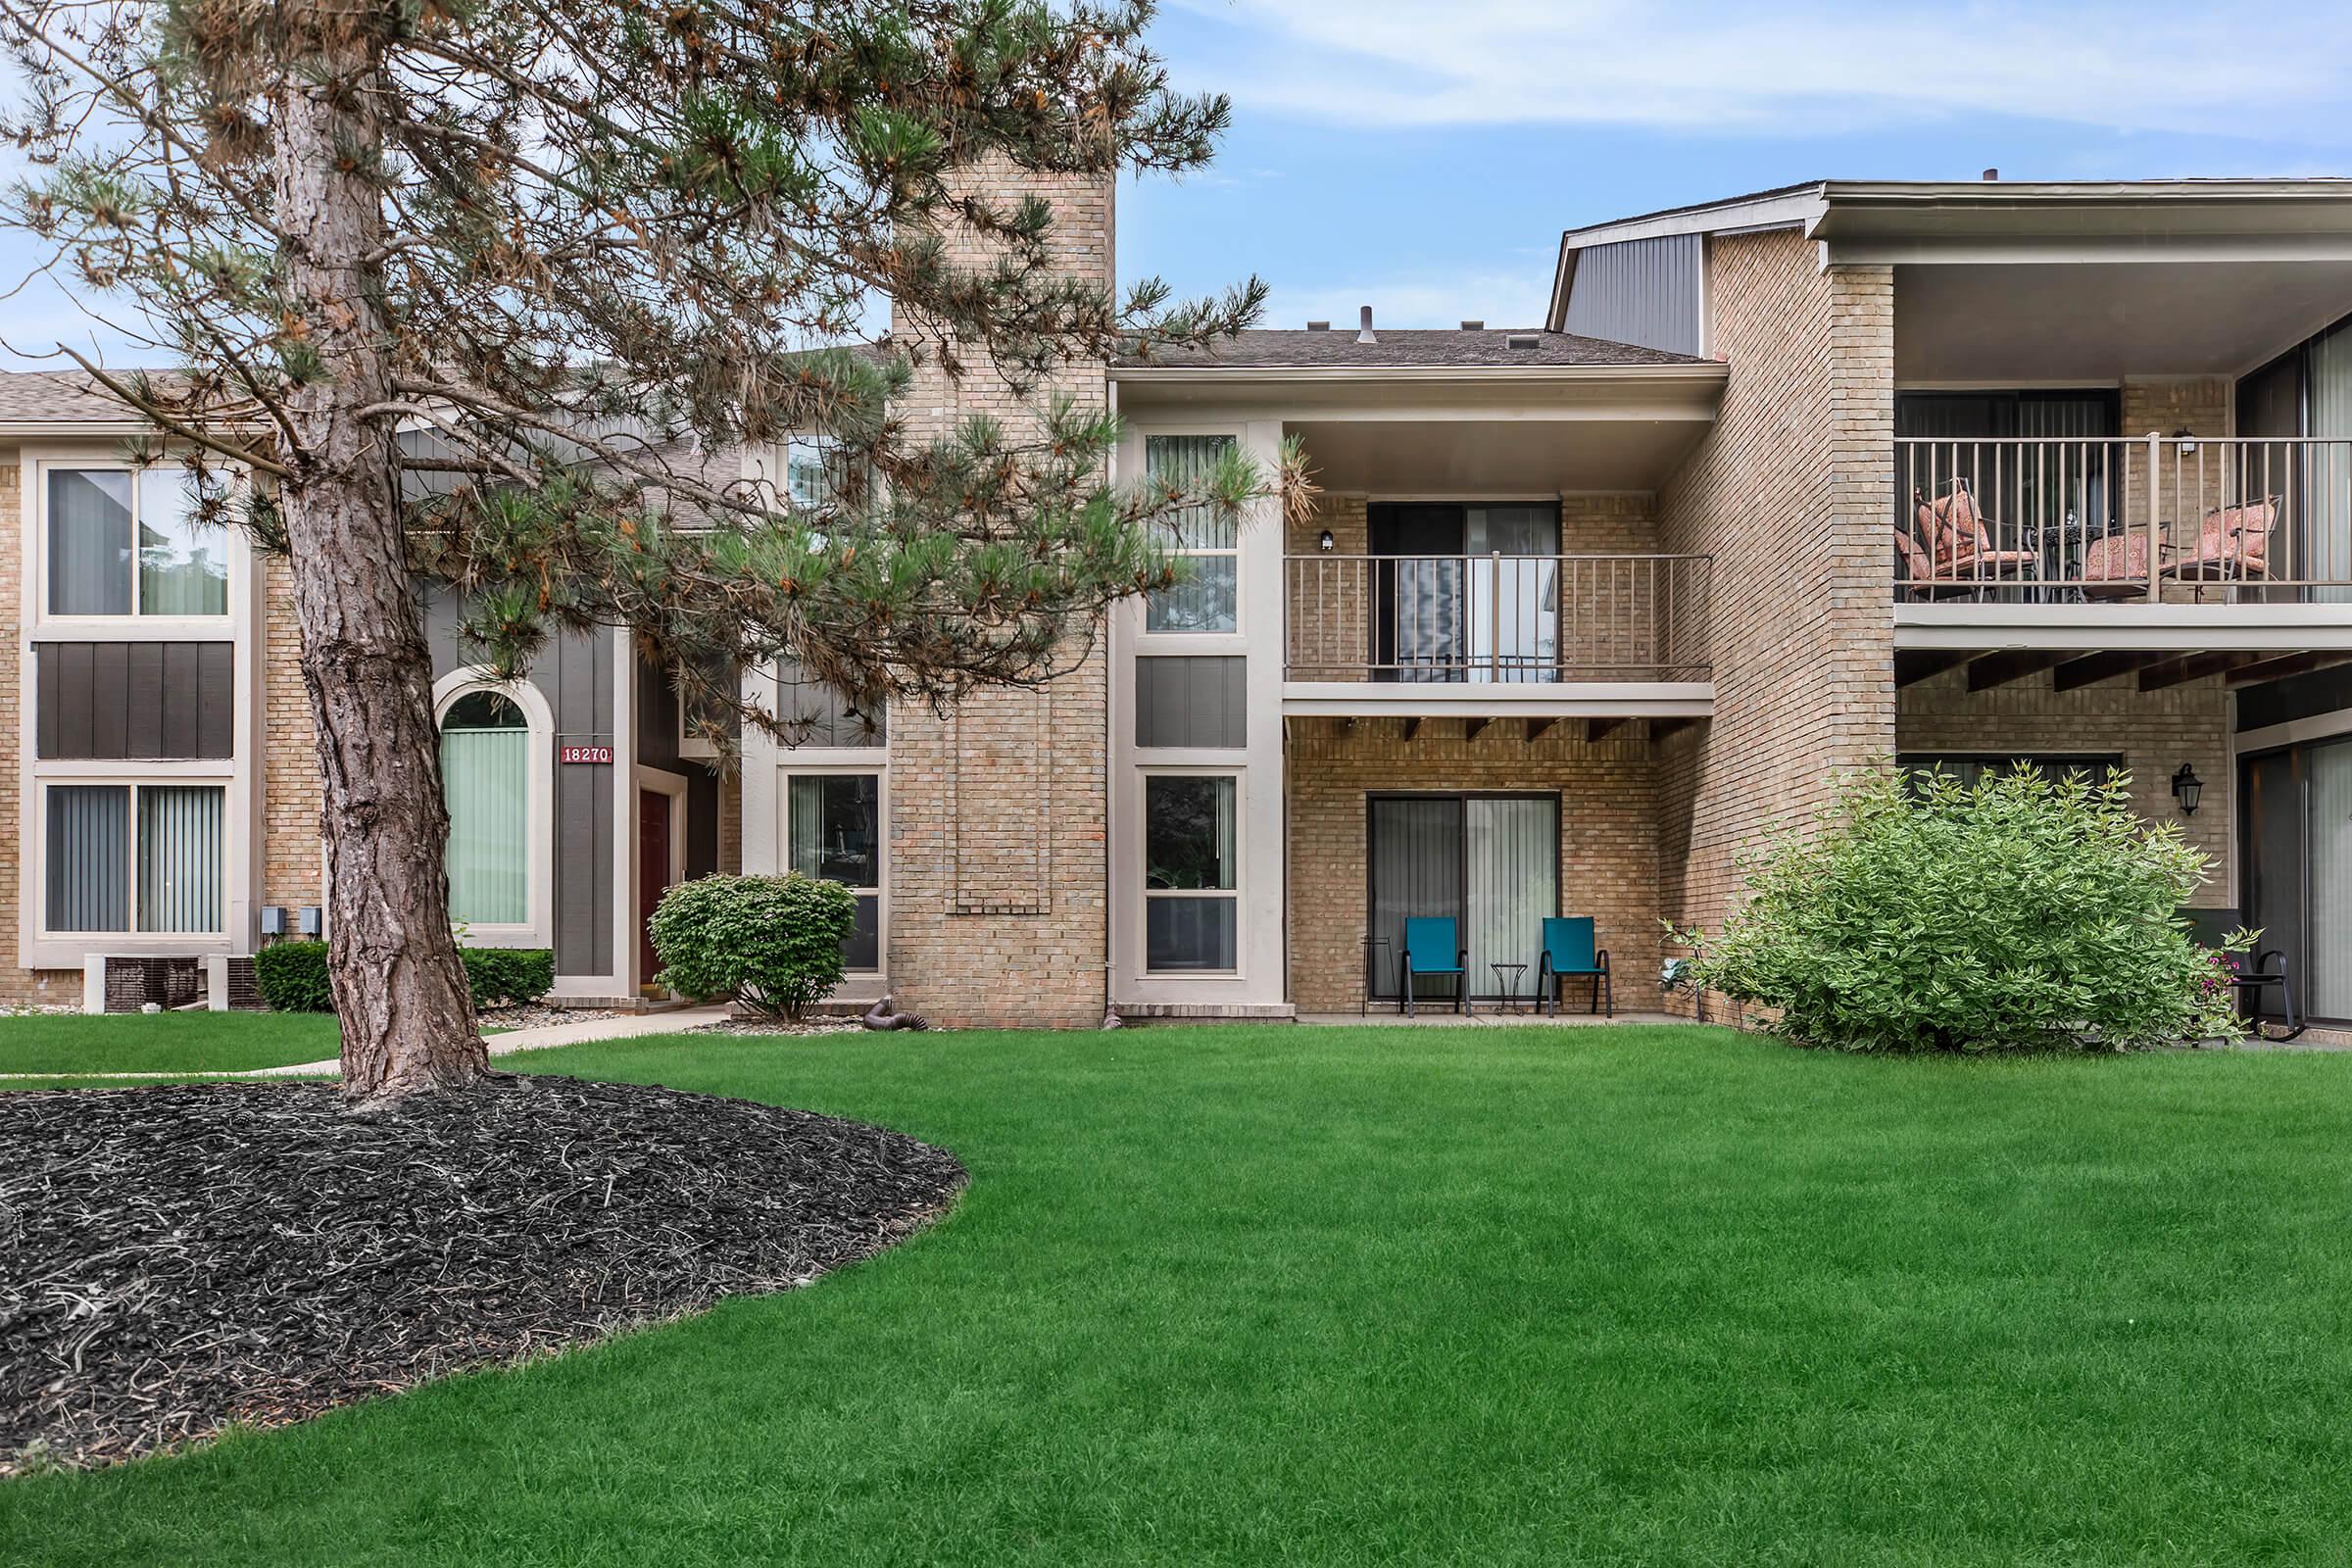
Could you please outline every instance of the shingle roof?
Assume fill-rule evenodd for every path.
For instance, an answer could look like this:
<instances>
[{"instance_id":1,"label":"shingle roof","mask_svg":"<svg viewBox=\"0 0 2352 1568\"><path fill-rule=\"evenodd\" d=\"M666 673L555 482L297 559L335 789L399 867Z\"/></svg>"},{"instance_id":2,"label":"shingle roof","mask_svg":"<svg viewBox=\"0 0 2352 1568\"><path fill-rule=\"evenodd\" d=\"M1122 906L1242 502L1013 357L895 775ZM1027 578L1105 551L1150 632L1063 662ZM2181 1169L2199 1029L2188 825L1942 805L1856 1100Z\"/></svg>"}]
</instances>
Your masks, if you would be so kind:
<instances>
[{"instance_id":1,"label":"shingle roof","mask_svg":"<svg viewBox=\"0 0 2352 1568\"><path fill-rule=\"evenodd\" d=\"M1115 362L1118 368L1514 368L1696 366L1710 362L1631 345L1537 328L1461 330L1375 328L1376 343L1359 343L1355 326L1344 324L1325 330L1249 329L1207 351L1162 351L1148 358L1128 357ZM1535 339L1532 347L1511 347L1512 339Z\"/></svg>"},{"instance_id":2,"label":"shingle roof","mask_svg":"<svg viewBox=\"0 0 2352 1568\"><path fill-rule=\"evenodd\" d=\"M63 423L85 422L95 424L134 422L136 416L110 396L95 389L95 383L84 371L0 371L0 423Z\"/></svg>"}]
</instances>

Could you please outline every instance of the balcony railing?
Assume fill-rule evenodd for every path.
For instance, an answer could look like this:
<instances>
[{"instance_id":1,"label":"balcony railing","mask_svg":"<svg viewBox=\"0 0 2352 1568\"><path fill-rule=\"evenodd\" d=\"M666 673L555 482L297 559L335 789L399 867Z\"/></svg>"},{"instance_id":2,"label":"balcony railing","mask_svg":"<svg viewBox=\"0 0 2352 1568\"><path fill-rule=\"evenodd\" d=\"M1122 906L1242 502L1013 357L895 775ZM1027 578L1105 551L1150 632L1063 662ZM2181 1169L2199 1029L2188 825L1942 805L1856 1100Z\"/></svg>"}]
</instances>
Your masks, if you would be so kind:
<instances>
[{"instance_id":1,"label":"balcony railing","mask_svg":"<svg viewBox=\"0 0 2352 1568\"><path fill-rule=\"evenodd\" d=\"M1708 557L1691 555L1576 555L1546 556L1294 556L1288 561L1286 679L1302 682L1505 683L1553 682L1680 682L1708 680Z\"/></svg>"},{"instance_id":2,"label":"balcony railing","mask_svg":"<svg viewBox=\"0 0 2352 1568\"><path fill-rule=\"evenodd\" d=\"M1895 442L1894 573L1899 597L1912 602L1964 598L2030 603L2299 603L2352 599L2352 439L2147 437L1902 438Z\"/></svg>"}]
</instances>

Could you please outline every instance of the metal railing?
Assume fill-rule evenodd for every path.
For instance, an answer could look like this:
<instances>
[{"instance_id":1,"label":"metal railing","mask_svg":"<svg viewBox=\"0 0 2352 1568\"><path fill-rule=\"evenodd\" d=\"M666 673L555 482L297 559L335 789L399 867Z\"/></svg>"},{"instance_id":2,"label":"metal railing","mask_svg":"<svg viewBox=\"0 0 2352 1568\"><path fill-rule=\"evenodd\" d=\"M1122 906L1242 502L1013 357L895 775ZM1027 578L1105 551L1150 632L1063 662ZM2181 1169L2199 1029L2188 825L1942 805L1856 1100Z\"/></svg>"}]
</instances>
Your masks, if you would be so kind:
<instances>
[{"instance_id":1,"label":"metal railing","mask_svg":"<svg viewBox=\"0 0 2352 1568\"><path fill-rule=\"evenodd\" d=\"M1446 556L1301 555L1288 558L1286 579L1286 678L1296 681L1466 682L1689 681L1708 679L1708 557L1699 555L1603 554L1514 556L1493 554Z\"/></svg>"},{"instance_id":2,"label":"metal railing","mask_svg":"<svg viewBox=\"0 0 2352 1568\"><path fill-rule=\"evenodd\" d=\"M2022 602L2218 602L2269 604L2352 600L2352 440L2315 437L2195 438L2153 434L2137 437L1897 438L1894 455L1893 571L1900 597L1916 602L1964 597Z\"/></svg>"}]
</instances>

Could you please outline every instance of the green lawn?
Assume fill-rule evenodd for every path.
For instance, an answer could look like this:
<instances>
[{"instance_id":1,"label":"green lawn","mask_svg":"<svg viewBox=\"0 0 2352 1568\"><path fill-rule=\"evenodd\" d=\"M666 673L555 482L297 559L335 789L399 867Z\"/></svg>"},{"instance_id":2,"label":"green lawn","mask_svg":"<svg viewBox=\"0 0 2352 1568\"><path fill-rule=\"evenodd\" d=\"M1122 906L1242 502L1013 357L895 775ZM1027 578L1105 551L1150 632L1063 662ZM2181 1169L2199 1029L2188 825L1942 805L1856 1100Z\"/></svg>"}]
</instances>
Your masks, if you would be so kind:
<instances>
[{"instance_id":1,"label":"green lawn","mask_svg":"<svg viewBox=\"0 0 2352 1568\"><path fill-rule=\"evenodd\" d=\"M1229 1029L630 1042L515 1058L527 1066L772 1100L890 1123L957 1151L975 1176L964 1204L930 1235L799 1295L755 1300L519 1371L478 1375L166 1461L0 1486L0 1561L493 1564L1367 1563L1999 1564L2343 1562L2352 1536L2352 1056L2179 1053L2098 1060L1890 1061L1833 1057L1702 1029Z\"/></svg>"},{"instance_id":2,"label":"green lawn","mask_svg":"<svg viewBox=\"0 0 2352 1568\"><path fill-rule=\"evenodd\" d=\"M0 1017L0 1074L235 1071L330 1059L338 1054L339 1033L331 1014L195 1012L110 1015L47 1014Z\"/></svg>"}]
</instances>

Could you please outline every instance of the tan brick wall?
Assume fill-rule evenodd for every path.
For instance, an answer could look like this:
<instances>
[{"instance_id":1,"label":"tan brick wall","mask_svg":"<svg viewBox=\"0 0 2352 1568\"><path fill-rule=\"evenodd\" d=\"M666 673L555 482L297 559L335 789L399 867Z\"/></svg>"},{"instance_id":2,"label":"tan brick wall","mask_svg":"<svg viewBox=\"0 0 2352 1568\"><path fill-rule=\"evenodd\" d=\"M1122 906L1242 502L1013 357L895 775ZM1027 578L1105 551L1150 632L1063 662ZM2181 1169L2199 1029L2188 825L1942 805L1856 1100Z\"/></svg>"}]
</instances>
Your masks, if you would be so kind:
<instances>
[{"instance_id":1,"label":"tan brick wall","mask_svg":"<svg viewBox=\"0 0 2352 1568\"><path fill-rule=\"evenodd\" d=\"M37 859L26 853L25 825L19 820L21 790L20 755L21 682L25 644L21 619L22 556L21 470L15 451L0 454L0 905L12 934L18 930L20 879ZM80 999L80 971L36 971L20 968L14 938L0 960L0 1004L77 1004Z\"/></svg>"},{"instance_id":2,"label":"tan brick wall","mask_svg":"<svg viewBox=\"0 0 2352 1568\"><path fill-rule=\"evenodd\" d=\"M1467 741L1461 719L1429 720L1408 740L1398 719L1331 720L1295 724L1285 764L1293 998L1301 1013L1352 1011L1362 1000L1368 909L1366 795L1390 790L1556 792L1560 798L1560 902L1562 913L1594 915L1597 941L1611 953L1619 1007L1653 1008L1659 953L1657 835L1653 773L1641 724L1627 725L1593 744L1581 721L1563 721L1529 742L1524 720L1497 720ZM1475 976L1474 991L1489 988L1491 975ZM1535 985L1532 973L1520 981L1523 996Z\"/></svg>"},{"instance_id":3,"label":"tan brick wall","mask_svg":"<svg viewBox=\"0 0 2352 1568\"><path fill-rule=\"evenodd\" d=\"M2050 674L2041 673L1972 695L1967 689L1965 671L1956 669L1901 689L1896 725L1898 751L1909 754L2117 754L2132 776L2132 805L2150 821L2179 823L2186 841L2209 857L2209 878L2188 903L2199 907L2235 905L2232 835L2234 776L2230 750L2231 707L2225 683L2217 678L2142 693L2131 674L2063 693L2054 692ZM2182 818L2171 794L2171 777L2183 761L2191 764L2205 787L2195 816Z\"/></svg>"},{"instance_id":4,"label":"tan brick wall","mask_svg":"<svg viewBox=\"0 0 2352 1568\"><path fill-rule=\"evenodd\" d=\"M890 714L891 808L890 975L900 1003L947 1025L1084 1026L1100 1021L1106 1002L1107 641L1099 627L1071 649L1073 668L1042 689L984 692L942 716L917 704L897 704ZM972 172L972 184L1005 200L1033 191L1054 203L1057 220L1050 242L1059 268L1106 286L1111 278L1114 213L1110 182L1048 177L993 167ZM957 379L931 366L919 368L904 405L909 427L919 439L976 415L988 415L1015 433L1036 428L1036 415L979 361ZM1098 406L1108 398L1102 366L1071 366L1056 378L1056 389ZM973 235L950 235L951 251L960 263L983 263L989 248Z\"/></svg>"},{"instance_id":5,"label":"tan brick wall","mask_svg":"<svg viewBox=\"0 0 2352 1568\"><path fill-rule=\"evenodd\" d=\"M743 821L742 780L740 770L727 772L718 782L717 868L722 875L740 875L742 871Z\"/></svg>"},{"instance_id":6,"label":"tan brick wall","mask_svg":"<svg viewBox=\"0 0 2352 1568\"><path fill-rule=\"evenodd\" d=\"M1737 855L1775 819L1801 821L1832 796L1838 772L1890 755L1894 741L1886 470L1892 436L1892 277L1886 267L1821 270L1815 247L1793 231L1715 238L1709 251L1712 350L1732 368L1718 421L1658 497L1661 549L1711 554L1714 719L1658 747L1662 905L1669 917L1718 929L1738 889Z\"/></svg>"},{"instance_id":7,"label":"tan brick wall","mask_svg":"<svg viewBox=\"0 0 2352 1568\"><path fill-rule=\"evenodd\" d=\"M2205 512L2248 500L2248 480L2236 471L2235 458L2226 446L2202 442L2195 453L2183 452L2170 439L2158 445L2154 460L2155 485L2150 485L2151 459L2146 436L2152 432L2169 439L2182 429L2198 437L2227 437L2233 425L2234 383L2230 378L2209 376L2140 376L2124 378L2119 395L2126 481L2117 515L2128 526L2146 527L2153 505L2163 540L2182 554L2195 553ZM2168 582L2161 588L2164 603L2195 603L2201 592L2193 583ZM2206 603L2224 598L2224 592L2211 587L2201 590Z\"/></svg>"},{"instance_id":8,"label":"tan brick wall","mask_svg":"<svg viewBox=\"0 0 2352 1568\"><path fill-rule=\"evenodd\" d=\"M300 666L301 639L291 601L291 565L283 557L257 557L256 588L262 611L262 754L259 782L262 793L263 847L257 905L295 907L323 905L323 866L320 830L321 783L313 723Z\"/></svg>"}]
</instances>

